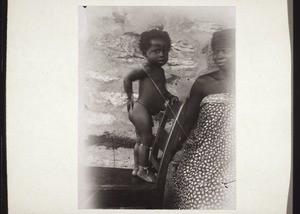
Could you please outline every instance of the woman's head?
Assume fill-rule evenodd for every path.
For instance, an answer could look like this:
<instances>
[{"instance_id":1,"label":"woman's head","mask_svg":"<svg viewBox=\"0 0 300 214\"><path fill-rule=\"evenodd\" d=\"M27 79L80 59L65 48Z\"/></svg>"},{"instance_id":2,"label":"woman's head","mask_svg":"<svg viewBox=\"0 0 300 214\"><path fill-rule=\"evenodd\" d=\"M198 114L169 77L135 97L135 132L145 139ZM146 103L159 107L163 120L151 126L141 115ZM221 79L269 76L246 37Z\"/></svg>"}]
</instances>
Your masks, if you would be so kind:
<instances>
[{"instance_id":1,"label":"woman's head","mask_svg":"<svg viewBox=\"0 0 300 214\"><path fill-rule=\"evenodd\" d=\"M233 29L226 29L224 30L218 31L214 33L212 38L211 45L213 53L213 57L215 62L220 69L226 70L234 68L235 58L235 30Z\"/></svg>"},{"instance_id":2,"label":"woman's head","mask_svg":"<svg viewBox=\"0 0 300 214\"><path fill-rule=\"evenodd\" d=\"M171 41L169 36L167 32L160 30L155 29L141 33L140 39L139 46L142 53L147 58L149 62L156 64L160 66L166 63L168 59L168 54L170 50L171 46Z\"/></svg>"}]
</instances>

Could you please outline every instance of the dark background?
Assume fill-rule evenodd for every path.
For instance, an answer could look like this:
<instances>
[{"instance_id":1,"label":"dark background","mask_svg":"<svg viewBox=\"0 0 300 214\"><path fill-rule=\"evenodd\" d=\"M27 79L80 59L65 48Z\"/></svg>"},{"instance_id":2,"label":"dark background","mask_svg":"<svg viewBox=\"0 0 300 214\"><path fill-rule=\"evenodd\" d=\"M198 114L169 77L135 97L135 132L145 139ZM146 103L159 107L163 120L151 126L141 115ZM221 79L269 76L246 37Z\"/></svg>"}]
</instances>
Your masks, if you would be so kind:
<instances>
[{"instance_id":1,"label":"dark background","mask_svg":"<svg viewBox=\"0 0 300 214\"><path fill-rule=\"evenodd\" d=\"M0 34L1 44L0 48L1 56L1 62L0 85L1 89L0 90L1 99L0 114L1 121L0 130L0 152L1 150L0 157L0 172L1 170L0 177L0 213L4 214L8 213L7 198L7 179L6 156L6 96L5 98L6 90L5 92L6 86L6 41L7 19L7 0L0 0Z\"/></svg>"}]
</instances>

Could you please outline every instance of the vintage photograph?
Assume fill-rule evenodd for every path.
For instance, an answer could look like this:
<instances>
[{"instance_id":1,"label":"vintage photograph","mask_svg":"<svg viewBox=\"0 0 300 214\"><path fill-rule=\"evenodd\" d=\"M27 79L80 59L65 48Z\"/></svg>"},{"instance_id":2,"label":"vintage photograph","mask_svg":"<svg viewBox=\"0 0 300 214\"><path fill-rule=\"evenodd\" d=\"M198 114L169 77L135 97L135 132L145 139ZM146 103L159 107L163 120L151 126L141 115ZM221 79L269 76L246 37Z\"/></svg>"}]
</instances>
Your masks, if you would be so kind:
<instances>
[{"instance_id":1,"label":"vintage photograph","mask_svg":"<svg viewBox=\"0 0 300 214\"><path fill-rule=\"evenodd\" d=\"M292 94L293 66L292 5L285 0L236 1L226 0L143 1L138 0L56 1L22 1L10 0L7 6L7 32L6 57L5 100L6 132L4 136L4 166L4 196L0 197L10 214L45 213L111 213L115 212L160 213L217 213L236 214L269 213L273 214L292 213L293 196L293 123Z\"/></svg>"},{"instance_id":2,"label":"vintage photograph","mask_svg":"<svg viewBox=\"0 0 300 214\"><path fill-rule=\"evenodd\" d=\"M78 6L78 160L78 208L83 209L185 209L230 210L236 209L236 156L235 106L236 28L235 7L227 6L202 7L198 6Z\"/></svg>"}]
</instances>

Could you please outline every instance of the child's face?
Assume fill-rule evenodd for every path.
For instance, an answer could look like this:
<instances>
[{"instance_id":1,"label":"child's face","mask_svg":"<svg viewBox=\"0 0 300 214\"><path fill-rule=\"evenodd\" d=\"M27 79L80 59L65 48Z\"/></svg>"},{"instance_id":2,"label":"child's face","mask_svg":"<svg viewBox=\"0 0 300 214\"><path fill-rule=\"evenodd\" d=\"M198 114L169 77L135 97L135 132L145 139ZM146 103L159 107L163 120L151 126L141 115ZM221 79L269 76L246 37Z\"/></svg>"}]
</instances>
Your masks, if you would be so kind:
<instances>
[{"instance_id":1,"label":"child's face","mask_svg":"<svg viewBox=\"0 0 300 214\"><path fill-rule=\"evenodd\" d=\"M219 68L224 69L230 69L234 62L235 58L235 53L234 49L230 48L214 48L213 51L213 57L215 62Z\"/></svg>"},{"instance_id":2,"label":"child's face","mask_svg":"<svg viewBox=\"0 0 300 214\"><path fill-rule=\"evenodd\" d=\"M151 45L150 46L146 52L146 57L149 62L159 66L162 66L167 63L168 59L169 47L166 41L165 41L161 39L152 39L150 42Z\"/></svg>"}]
</instances>

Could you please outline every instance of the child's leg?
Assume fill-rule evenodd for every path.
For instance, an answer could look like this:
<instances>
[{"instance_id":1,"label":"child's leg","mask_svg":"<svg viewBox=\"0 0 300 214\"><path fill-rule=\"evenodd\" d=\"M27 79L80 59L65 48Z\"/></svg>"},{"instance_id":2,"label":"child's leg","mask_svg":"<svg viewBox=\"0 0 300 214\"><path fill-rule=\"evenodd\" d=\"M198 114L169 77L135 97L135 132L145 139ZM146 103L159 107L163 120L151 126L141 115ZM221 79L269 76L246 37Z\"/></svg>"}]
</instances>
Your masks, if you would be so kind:
<instances>
[{"instance_id":1,"label":"child's leg","mask_svg":"<svg viewBox=\"0 0 300 214\"><path fill-rule=\"evenodd\" d=\"M137 129L136 128L137 141L134 147L134 167L132 173L132 175L136 176L139 168L139 158L138 154L140 143L141 143L139 134Z\"/></svg>"},{"instance_id":2,"label":"child's leg","mask_svg":"<svg viewBox=\"0 0 300 214\"><path fill-rule=\"evenodd\" d=\"M152 139L152 120L151 116L146 108L142 105L138 103L135 103L133 110L129 111L129 117L131 121L135 126L138 131L138 133L140 137L141 143L138 149L138 161L140 166L140 170L139 171L138 176L145 180L149 182L154 182L154 178L153 174L147 172L143 173L148 166L149 158L149 149L151 145Z\"/></svg>"},{"instance_id":3,"label":"child's leg","mask_svg":"<svg viewBox=\"0 0 300 214\"><path fill-rule=\"evenodd\" d=\"M129 111L129 117L131 121L135 126L138 136L139 134L141 145L140 143L139 148L137 144L135 148L138 148L138 161L140 166L147 167L148 165L148 161L149 149L151 145L152 139L152 119L149 113L146 108L142 105L138 103L135 103L134 106L133 110Z\"/></svg>"},{"instance_id":4,"label":"child's leg","mask_svg":"<svg viewBox=\"0 0 300 214\"><path fill-rule=\"evenodd\" d=\"M138 150L141 143L141 140L137 129L136 128L136 133L137 139L136 143L134 147L134 165L139 165L139 163Z\"/></svg>"}]
</instances>

